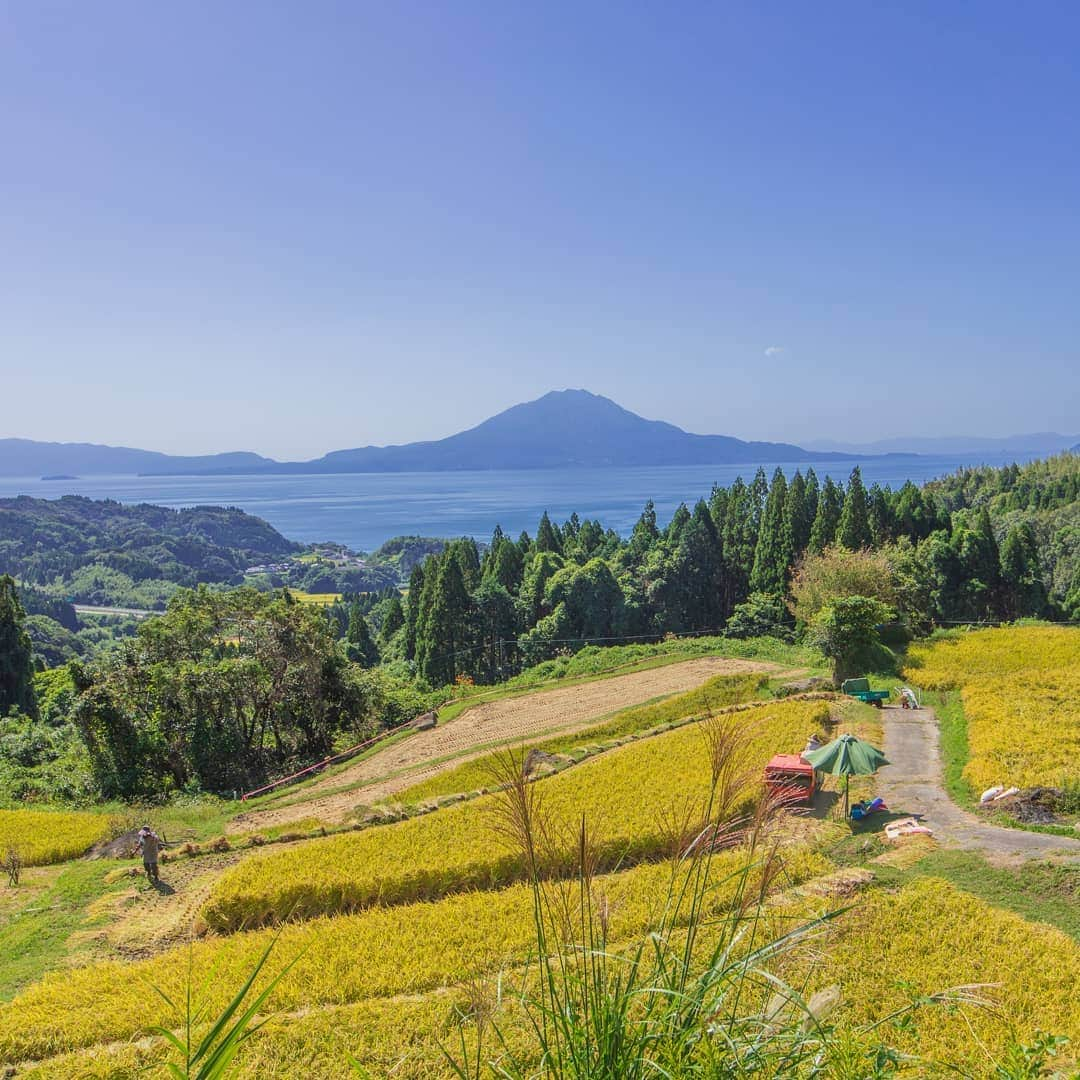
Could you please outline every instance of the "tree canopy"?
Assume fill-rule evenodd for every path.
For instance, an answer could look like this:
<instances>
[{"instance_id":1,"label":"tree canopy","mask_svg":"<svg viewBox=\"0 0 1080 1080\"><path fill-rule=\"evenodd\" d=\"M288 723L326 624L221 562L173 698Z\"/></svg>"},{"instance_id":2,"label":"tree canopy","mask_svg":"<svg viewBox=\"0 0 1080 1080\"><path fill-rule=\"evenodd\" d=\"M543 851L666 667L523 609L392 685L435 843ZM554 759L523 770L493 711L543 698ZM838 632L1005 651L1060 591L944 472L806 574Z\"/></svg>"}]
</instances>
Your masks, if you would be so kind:
<instances>
[{"instance_id":1,"label":"tree canopy","mask_svg":"<svg viewBox=\"0 0 1080 1080\"><path fill-rule=\"evenodd\" d=\"M204 588L179 594L163 616L145 622L134 639L92 665L72 667L78 695L72 715L88 751L98 784L103 794L127 797L191 788L224 791L256 784L285 763L327 753L340 729L363 730L371 720L376 691L357 666L349 664L324 615L283 593L272 597L248 588L216 593Z\"/></svg>"},{"instance_id":2,"label":"tree canopy","mask_svg":"<svg viewBox=\"0 0 1080 1080\"><path fill-rule=\"evenodd\" d=\"M12 577L3 574L0 578L0 718L14 708L30 716L37 716L37 704L33 682L33 645L26 624L26 616Z\"/></svg>"}]
</instances>

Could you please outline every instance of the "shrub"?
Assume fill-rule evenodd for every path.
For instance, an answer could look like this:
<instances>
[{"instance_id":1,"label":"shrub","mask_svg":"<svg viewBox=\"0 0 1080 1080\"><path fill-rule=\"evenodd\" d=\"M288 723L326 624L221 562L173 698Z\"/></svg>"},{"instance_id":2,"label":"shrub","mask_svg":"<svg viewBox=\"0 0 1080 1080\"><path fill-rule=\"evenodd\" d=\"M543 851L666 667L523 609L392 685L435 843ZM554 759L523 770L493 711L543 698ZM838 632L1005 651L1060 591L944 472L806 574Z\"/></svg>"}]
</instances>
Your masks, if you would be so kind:
<instances>
[{"instance_id":1,"label":"shrub","mask_svg":"<svg viewBox=\"0 0 1080 1080\"><path fill-rule=\"evenodd\" d=\"M822 609L839 599L855 596L869 597L880 601L889 608L896 602L891 569L886 553L866 550L852 551L836 544L827 548L819 555L807 555L797 568L791 583L791 611L799 622L809 624Z\"/></svg>"},{"instance_id":2,"label":"shrub","mask_svg":"<svg viewBox=\"0 0 1080 1080\"><path fill-rule=\"evenodd\" d=\"M810 623L808 639L822 651L833 663L833 679L838 683L844 679L880 667L883 647L876 627L890 617L890 610L878 600L863 596L848 596L829 603L819 610Z\"/></svg>"},{"instance_id":3,"label":"shrub","mask_svg":"<svg viewBox=\"0 0 1080 1080\"><path fill-rule=\"evenodd\" d=\"M754 639L768 636L785 641L791 641L793 636L792 619L781 597L763 593L752 593L744 603L736 605L725 627L725 633L728 637L738 639Z\"/></svg>"}]
</instances>

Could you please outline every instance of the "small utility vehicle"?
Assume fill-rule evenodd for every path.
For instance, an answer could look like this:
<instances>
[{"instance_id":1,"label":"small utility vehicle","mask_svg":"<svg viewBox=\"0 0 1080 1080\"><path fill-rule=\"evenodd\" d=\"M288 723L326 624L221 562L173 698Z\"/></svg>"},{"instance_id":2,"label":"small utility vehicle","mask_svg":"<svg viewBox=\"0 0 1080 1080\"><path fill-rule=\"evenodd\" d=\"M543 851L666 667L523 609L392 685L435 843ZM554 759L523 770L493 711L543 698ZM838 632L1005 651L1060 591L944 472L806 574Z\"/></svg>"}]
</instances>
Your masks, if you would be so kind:
<instances>
[{"instance_id":1,"label":"small utility vehicle","mask_svg":"<svg viewBox=\"0 0 1080 1080\"><path fill-rule=\"evenodd\" d=\"M841 690L845 695L851 696L865 703L881 708L890 695L888 690L874 691L870 689L868 678L849 678L842 683Z\"/></svg>"}]
</instances>

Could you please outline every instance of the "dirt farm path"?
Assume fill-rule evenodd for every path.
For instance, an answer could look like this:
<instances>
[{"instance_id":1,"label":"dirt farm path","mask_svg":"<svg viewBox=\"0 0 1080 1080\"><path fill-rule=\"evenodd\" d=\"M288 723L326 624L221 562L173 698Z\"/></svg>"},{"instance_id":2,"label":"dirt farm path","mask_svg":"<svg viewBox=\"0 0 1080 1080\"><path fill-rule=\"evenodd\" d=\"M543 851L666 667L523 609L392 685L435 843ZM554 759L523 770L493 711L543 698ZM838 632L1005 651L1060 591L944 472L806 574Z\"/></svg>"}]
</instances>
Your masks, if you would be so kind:
<instances>
[{"instance_id":1,"label":"dirt farm path","mask_svg":"<svg viewBox=\"0 0 1080 1080\"><path fill-rule=\"evenodd\" d=\"M312 817L328 823L341 821L358 805L379 802L424 779L487 751L490 745L572 732L591 725L603 716L661 696L690 691L716 675L762 672L776 673L782 670L777 664L716 657L699 658L566 687L562 687L479 704L430 731L417 733L328 778L296 793L297 803L244 813L231 821L229 832L249 832Z\"/></svg>"},{"instance_id":2,"label":"dirt farm path","mask_svg":"<svg viewBox=\"0 0 1080 1080\"><path fill-rule=\"evenodd\" d=\"M891 764L880 771L877 788L892 812L919 815L940 842L978 851L992 858L1011 860L1034 858L1063 858L1080 860L1080 840L991 825L954 804L943 788L943 777L939 747L939 731L935 715L931 709L905 710L889 706L883 710L884 752Z\"/></svg>"}]
</instances>

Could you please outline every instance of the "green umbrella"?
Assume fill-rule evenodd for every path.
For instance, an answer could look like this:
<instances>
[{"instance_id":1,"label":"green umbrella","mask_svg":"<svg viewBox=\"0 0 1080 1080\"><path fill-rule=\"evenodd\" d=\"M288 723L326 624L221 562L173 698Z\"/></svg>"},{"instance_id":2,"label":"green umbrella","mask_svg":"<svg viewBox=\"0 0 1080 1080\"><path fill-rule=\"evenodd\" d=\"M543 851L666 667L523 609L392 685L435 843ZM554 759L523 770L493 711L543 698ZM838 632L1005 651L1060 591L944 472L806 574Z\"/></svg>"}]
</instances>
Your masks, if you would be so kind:
<instances>
[{"instance_id":1,"label":"green umbrella","mask_svg":"<svg viewBox=\"0 0 1080 1080\"><path fill-rule=\"evenodd\" d=\"M849 733L845 733L818 749L804 754L804 759L815 768L831 775L845 776L844 811L845 820L848 813L850 775L872 775L881 767L889 763L882 752L868 743Z\"/></svg>"}]
</instances>

